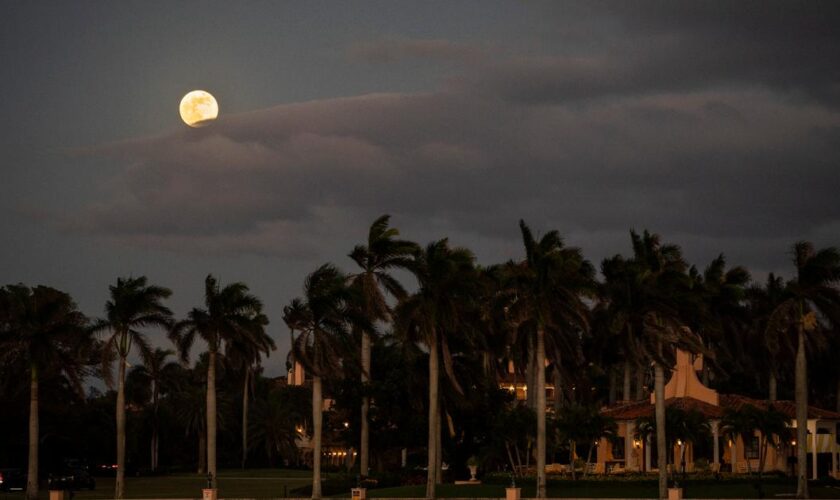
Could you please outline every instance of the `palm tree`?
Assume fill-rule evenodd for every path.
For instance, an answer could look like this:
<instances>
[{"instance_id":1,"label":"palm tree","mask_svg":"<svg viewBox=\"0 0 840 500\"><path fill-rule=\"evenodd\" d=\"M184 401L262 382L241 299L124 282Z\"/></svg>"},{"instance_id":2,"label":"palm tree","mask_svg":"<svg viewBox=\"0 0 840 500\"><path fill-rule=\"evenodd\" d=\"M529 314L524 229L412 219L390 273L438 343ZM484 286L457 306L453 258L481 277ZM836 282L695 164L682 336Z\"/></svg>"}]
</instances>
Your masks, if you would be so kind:
<instances>
[{"instance_id":1,"label":"palm tree","mask_svg":"<svg viewBox=\"0 0 840 500\"><path fill-rule=\"evenodd\" d=\"M109 332L103 347L103 365L118 357L118 369L116 415L117 441L117 468L115 486L115 499L123 498L125 490L125 381L127 361L132 346L136 345L143 360L148 362L152 357L152 350L145 334L140 330L151 327L169 328L172 324L172 312L161 302L172 294L169 289L153 285L148 285L146 277L130 278L118 278L116 285L109 286L110 298L105 305L106 317L98 321L94 327L95 332ZM110 370L105 370L106 377L110 380Z\"/></svg>"},{"instance_id":2,"label":"palm tree","mask_svg":"<svg viewBox=\"0 0 840 500\"><path fill-rule=\"evenodd\" d=\"M546 342L561 344L563 335L588 329L588 309L582 297L594 293L594 268L582 255L580 249L565 247L558 232L552 230L537 241L524 221L519 222L526 254L525 259L519 266L519 272L515 279L515 297L510 306L511 316L522 320L529 325L528 331L533 334L534 358L536 377L537 454L537 498L546 498L546 396L545 392ZM554 349L557 354L562 349Z\"/></svg>"},{"instance_id":3,"label":"palm tree","mask_svg":"<svg viewBox=\"0 0 840 500\"><path fill-rule=\"evenodd\" d=\"M384 291L399 301L406 297L405 289L389 272L393 270L404 269L410 264L409 258L418 246L411 242L394 239L400 234L397 229L388 227L390 215L383 215L374 221L369 230L367 245L357 245L349 255L361 270L350 277L352 285L357 288L360 296L362 313L370 324L391 319L391 309L387 303ZM369 421L370 397L365 393L362 398L361 413L360 468L362 477L367 475L369 468ZM371 382L371 331L361 331L361 382L364 387Z\"/></svg>"},{"instance_id":4,"label":"palm tree","mask_svg":"<svg viewBox=\"0 0 840 500\"><path fill-rule=\"evenodd\" d=\"M780 368L788 359L795 359L795 341L789 333L789 325L774 325L775 330L770 334L768 328L768 322L773 312L785 299L785 284L783 279L770 272L764 285L754 285L748 288L746 293L748 316L752 324L749 330L749 335L751 347L759 352L754 351L753 361L757 366L757 372L767 376L768 399L772 402L777 400L777 384L780 373Z\"/></svg>"},{"instance_id":5,"label":"palm tree","mask_svg":"<svg viewBox=\"0 0 840 500\"><path fill-rule=\"evenodd\" d=\"M577 445L582 443L587 445L587 453L583 475L584 479L588 475L588 471L595 445L602 438L615 438L617 427L615 421L608 417L602 416L596 408L574 404L564 407L561 411L555 423L557 429L562 439L568 442L570 455L570 467L573 481L577 472L574 465Z\"/></svg>"},{"instance_id":6,"label":"palm tree","mask_svg":"<svg viewBox=\"0 0 840 500\"><path fill-rule=\"evenodd\" d=\"M185 431L185 437L195 437L197 444L197 455L196 468L197 474L202 475L206 474L207 460L207 452L206 413L205 409L206 397L206 389L204 385L207 369L207 352L201 354L193 368L180 368L180 375L176 382L172 397L175 417Z\"/></svg>"},{"instance_id":7,"label":"palm tree","mask_svg":"<svg viewBox=\"0 0 840 500\"><path fill-rule=\"evenodd\" d=\"M726 410L721 421L721 429L724 436L732 441L737 447L737 442L739 438L745 448L754 436L758 423L757 413L760 411L753 406L749 405L742 408L730 408ZM732 449L733 463L733 473L736 465L737 449ZM752 473L750 460L746 460L747 469L748 473Z\"/></svg>"},{"instance_id":8,"label":"palm tree","mask_svg":"<svg viewBox=\"0 0 840 500\"><path fill-rule=\"evenodd\" d=\"M711 430L708 421L704 415L698 411L694 410L685 411L675 408L668 408L666 411L666 428L669 440L669 449L672 449L673 443L679 444L680 448L680 469L684 477L686 470L686 453L689 443L694 445L709 438L711 434Z\"/></svg>"},{"instance_id":9,"label":"palm tree","mask_svg":"<svg viewBox=\"0 0 840 500\"><path fill-rule=\"evenodd\" d=\"M251 335L238 337L230 341L227 345L225 354L230 364L241 371L243 375L242 408L242 445L241 468L245 469L248 449L248 427L249 405L249 395L253 390L254 373L261 360L261 354L270 355L270 351L276 350L276 346L272 338L266 333L263 325L255 324ZM258 320L267 323L267 319L263 316Z\"/></svg>"},{"instance_id":10,"label":"palm tree","mask_svg":"<svg viewBox=\"0 0 840 500\"><path fill-rule=\"evenodd\" d=\"M429 352L428 463L426 498L434 498L436 486L440 479L437 471L440 460L439 437L440 432L439 381L441 354L445 371L451 383L459 393L463 392L454 374L447 336L458 332L463 334L468 327L462 320L476 295L478 283L473 254L467 249L449 246L447 238L431 243L424 249L416 250L409 268L418 281L418 290L399 304L396 316L396 330L411 341L418 341L425 345Z\"/></svg>"},{"instance_id":11,"label":"palm tree","mask_svg":"<svg viewBox=\"0 0 840 500\"><path fill-rule=\"evenodd\" d=\"M725 256L721 253L705 269L701 275L693 266L689 272L699 307L693 308L692 326L701 337L706 348L715 353L715 357L704 360L702 376L704 385L709 385L709 376L714 363L716 376L724 375L723 361L738 365L743 365L745 357L737 343L748 324L747 310L744 305L750 274L745 268L738 266L727 269Z\"/></svg>"},{"instance_id":12,"label":"palm tree","mask_svg":"<svg viewBox=\"0 0 840 500\"><path fill-rule=\"evenodd\" d=\"M806 332L817 332L821 330L829 330L831 326L840 324L840 291L836 286L840 278L840 250L830 247L817 251L812 243L803 241L795 244L793 248L794 263L796 268L796 277L787 283L783 294L784 299L773 311L768 322L768 335L776 335L787 328L796 330L797 342L795 365L795 394L797 431L797 498L808 498L807 471L807 434L808 392L807 379Z\"/></svg>"},{"instance_id":13,"label":"palm tree","mask_svg":"<svg viewBox=\"0 0 840 500\"><path fill-rule=\"evenodd\" d=\"M295 301L287 308L286 322L300 333L292 346L295 358L312 374L313 468L312 499L321 499L321 452L323 417L322 377L331 372L337 372L342 358L347 349L349 334L348 328L349 310L348 303L351 299L352 292L346 285L346 276L331 264L324 264L309 275L306 279L304 287L304 301Z\"/></svg>"},{"instance_id":14,"label":"palm tree","mask_svg":"<svg viewBox=\"0 0 840 500\"><path fill-rule=\"evenodd\" d=\"M641 334L634 344L637 359L652 360L654 367L655 422L665 422L666 414L664 397L665 371L671 364L669 360L675 347L697 353L707 353L698 337L691 332L682 317L696 305L696 294L692 294L689 277L686 272L688 267L678 246L662 244L659 236L646 231L641 235L631 230L633 253L632 264L638 274L640 296L637 303L642 317ZM656 425L657 451L660 460L667 455L666 425ZM667 497L667 469L659 466L659 498Z\"/></svg>"},{"instance_id":15,"label":"palm tree","mask_svg":"<svg viewBox=\"0 0 840 500\"><path fill-rule=\"evenodd\" d=\"M82 386L84 350L91 345L87 319L77 308L70 296L52 288L40 286L31 289L22 285L11 285L0 289L0 364L25 363L29 371L30 379L29 446L26 499L34 500L38 497L39 453L39 377L41 370L55 369L63 372L79 395L83 393Z\"/></svg>"},{"instance_id":16,"label":"palm tree","mask_svg":"<svg viewBox=\"0 0 840 500\"><path fill-rule=\"evenodd\" d=\"M222 288L211 274L205 280L205 308L193 308L188 314L187 319L177 322L170 331L170 337L177 346L182 360L186 362L197 335L207 343L208 351L206 405L207 453L207 471L211 486L216 487L217 472L216 455L217 420L217 405L216 382L217 358L222 348L236 342L258 344L267 320L262 313L262 303L254 296L248 293L250 289L243 283L233 283Z\"/></svg>"},{"instance_id":17,"label":"palm tree","mask_svg":"<svg viewBox=\"0 0 840 500\"><path fill-rule=\"evenodd\" d=\"M603 260L601 266L603 281L599 288L599 303L597 307L598 312L602 312L608 329L615 337L624 357L623 372L622 397L626 401L632 400L631 389L631 377L634 366L641 364L645 360L637 359L638 351L635 347L641 326L641 308L639 302L643 295L640 289L642 276L637 265L621 256L617 255Z\"/></svg>"},{"instance_id":18,"label":"palm tree","mask_svg":"<svg viewBox=\"0 0 840 500\"><path fill-rule=\"evenodd\" d=\"M144 360L144 365L137 366L129 373L129 377L140 381L149 388L149 395L151 399L152 417L152 434L151 439L150 466L151 472L156 472L159 465L159 430L160 424L158 415L159 411L159 402L161 393L170 389L174 379L178 374L180 366L175 362L166 360L171 356L175 354L172 350L156 348L148 359Z\"/></svg>"},{"instance_id":19,"label":"palm tree","mask_svg":"<svg viewBox=\"0 0 840 500\"><path fill-rule=\"evenodd\" d=\"M306 414L307 410L311 414L309 395L299 393L302 387L287 386L269 392L266 397L255 399L254 418L250 425L254 436L253 443L262 443L270 466L274 468L277 455L291 457L297 455L298 451L295 441L298 437L298 426L302 427L307 420Z\"/></svg>"}]
</instances>

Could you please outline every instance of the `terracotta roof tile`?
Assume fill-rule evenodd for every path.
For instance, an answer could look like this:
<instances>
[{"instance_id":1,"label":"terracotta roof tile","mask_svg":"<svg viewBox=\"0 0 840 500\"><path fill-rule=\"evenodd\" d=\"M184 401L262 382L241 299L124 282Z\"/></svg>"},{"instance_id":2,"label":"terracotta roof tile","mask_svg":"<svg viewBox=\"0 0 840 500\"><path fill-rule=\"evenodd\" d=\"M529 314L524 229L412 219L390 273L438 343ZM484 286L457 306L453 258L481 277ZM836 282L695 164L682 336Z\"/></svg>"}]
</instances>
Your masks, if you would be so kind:
<instances>
[{"instance_id":1,"label":"terracotta roof tile","mask_svg":"<svg viewBox=\"0 0 840 500\"><path fill-rule=\"evenodd\" d=\"M750 405L760 408L766 408L771 404L765 400L758 400L739 395L720 395L720 407L692 398L673 398L666 400L666 407L674 407L686 411L698 411L708 418L714 419L721 418L727 408L741 409L745 406ZM643 400L619 403L601 410L602 415L611 417L616 420L635 420L642 417L651 417L654 413L654 405L646 399ZM808 411L808 419L840 420L840 413L809 406ZM795 419L795 402L787 400L780 400L772 403L773 407L791 419Z\"/></svg>"}]
</instances>

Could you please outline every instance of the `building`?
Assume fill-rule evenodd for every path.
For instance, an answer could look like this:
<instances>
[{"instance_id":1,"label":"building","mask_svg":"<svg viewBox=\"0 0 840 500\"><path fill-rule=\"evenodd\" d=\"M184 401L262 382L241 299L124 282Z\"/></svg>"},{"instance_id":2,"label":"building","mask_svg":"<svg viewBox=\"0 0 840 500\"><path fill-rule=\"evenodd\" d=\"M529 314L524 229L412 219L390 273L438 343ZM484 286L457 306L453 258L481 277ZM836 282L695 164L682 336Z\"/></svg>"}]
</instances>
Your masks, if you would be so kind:
<instances>
[{"instance_id":1,"label":"building","mask_svg":"<svg viewBox=\"0 0 840 500\"><path fill-rule=\"evenodd\" d=\"M702 368L702 357L677 350L676 365L665 388L666 406L689 411L697 411L707 418L712 432L711 443L676 443L673 448L673 463L681 467L682 446L685 446L685 470L690 473L706 463L711 471L728 471L738 473L757 471L759 464L758 448L759 434L747 443L739 437L734 441L724 438L720 423L727 409L738 409L748 405L766 409L770 403L737 395L721 395L701 383L696 372ZM636 428L636 419L653 416L655 399L652 393L649 399L620 403L603 409L601 413L614 419L618 425L619 440L612 442L602 438L598 444L596 472L605 473L621 471L651 471L657 468L655 437L653 443L640 441ZM807 423L808 429L808 473L811 478L838 476L838 426L840 422L840 413L809 406ZM793 439L768 447L764 471L794 472L797 442ZM794 401L774 401L773 408L788 417L791 430L796 427Z\"/></svg>"}]
</instances>

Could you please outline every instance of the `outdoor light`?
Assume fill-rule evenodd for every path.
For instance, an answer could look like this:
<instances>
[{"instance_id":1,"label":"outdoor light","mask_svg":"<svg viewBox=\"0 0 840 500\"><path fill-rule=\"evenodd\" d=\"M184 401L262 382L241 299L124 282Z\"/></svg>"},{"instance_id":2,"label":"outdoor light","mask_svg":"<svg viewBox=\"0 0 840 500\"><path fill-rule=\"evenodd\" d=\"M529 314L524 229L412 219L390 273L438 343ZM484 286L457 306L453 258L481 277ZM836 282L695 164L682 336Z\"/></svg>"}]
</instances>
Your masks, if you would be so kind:
<instances>
[{"instance_id":1,"label":"outdoor light","mask_svg":"<svg viewBox=\"0 0 840 500\"><path fill-rule=\"evenodd\" d=\"M349 428L349 422L344 421L346 422L344 422L344 427L347 428Z\"/></svg>"},{"instance_id":2,"label":"outdoor light","mask_svg":"<svg viewBox=\"0 0 840 500\"><path fill-rule=\"evenodd\" d=\"M677 440L677 445L680 446L684 445L683 444L682 440L680 439Z\"/></svg>"},{"instance_id":3,"label":"outdoor light","mask_svg":"<svg viewBox=\"0 0 840 500\"><path fill-rule=\"evenodd\" d=\"M640 448L641 446L641 441L638 439L634 439L633 444L635 448Z\"/></svg>"},{"instance_id":4,"label":"outdoor light","mask_svg":"<svg viewBox=\"0 0 840 500\"><path fill-rule=\"evenodd\" d=\"M791 443L792 446L796 446L796 440L792 440Z\"/></svg>"}]
</instances>

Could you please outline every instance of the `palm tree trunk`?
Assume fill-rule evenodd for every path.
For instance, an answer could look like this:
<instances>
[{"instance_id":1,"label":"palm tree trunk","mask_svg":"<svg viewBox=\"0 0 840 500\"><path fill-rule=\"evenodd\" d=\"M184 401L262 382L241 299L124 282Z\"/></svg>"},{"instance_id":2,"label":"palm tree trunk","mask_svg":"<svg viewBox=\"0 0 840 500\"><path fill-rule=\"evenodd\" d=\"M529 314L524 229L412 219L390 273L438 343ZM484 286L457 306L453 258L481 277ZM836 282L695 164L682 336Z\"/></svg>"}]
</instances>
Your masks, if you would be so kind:
<instances>
[{"instance_id":1,"label":"palm tree trunk","mask_svg":"<svg viewBox=\"0 0 840 500\"><path fill-rule=\"evenodd\" d=\"M368 395L367 387L370 382L371 368L371 341L369 333L363 332L362 336L361 353L361 382L364 390L361 408L361 428L360 451L360 473L362 477L367 477L369 470L369 427L368 414L370 406L370 399Z\"/></svg>"},{"instance_id":2,"label":"palm tree trunk","mask_svg":"<svg viewBox=\"0 0 840 500\"><path fill-rule=\"evenodd\" d=\"M536 498L546 498L546 474L545 470L546 454L546 400L545 377L545 330L539 326L537 330L535 363L536 379L536 389L537 445L537 456L536 460L537 474L537 485Z\"/></svg>"},{"instance_id":3,"label":"palm tree trunk","mask_svg":"<svg viewBox=\"0 0 840 500\"><path fill-rule=\"evenodd\" d=\"M576 443L570 439L569 444L569 461L572 481L576 481L576 472L575 463L576 459L575 454Z\"/></svg>"},{"instance_id":4,"label":"palm tree trunk","mask_svg":"<svg viewBox=\"0 0 840 500\"><path fill-rule=\"evenodd\" d=\"M443 484L442 459L443 450L442 445L442 417L441 406L439 403L439 410L436 417L436 421L435 425L436 429L435 433L436 439L435 472L436 484Z\"/></svg>"},{"instance_id":5,"label":"palm tree trunk","mask_svg":"<svg viewBox=\"0 0 840 500\"><path fill-rule=\"evenodd\" d=\"M769 375L768 388L768 397L769 401L774 402L777 400L777 379L775 373L771 370Z\"/></svg>"},{"instance_id":6,"label":"palm tree trunk","mask_svg":"<svg viewBox=\"0 0 840 500\"><path fill-rule=\"evenodd\" d=\"M587 457L585 461L585 464L583 474L583 480L584 478L585 480L588 475L589 465L591 462L592 454L594 446L593 443L590 443L588 449L587 453Z\"/></svg>"},{"instance_id":7,"label":"palm tree trunk","mask_svg":"<svg viewBox=\"0 0 840 500\"><path fill-rule=\"evenodd\" d=\"M659 478L659 498L663 499L667 498L667 461L668 454L665 430L665 423L664 378L665 378L663 366L657 361L654 366L655 413Z\"/></svg>"},{"instance_id":8,"label":"palm tree trunk","mask_svg":"<svg viewBox=\"0 0 840 500\"><path fill-rule=\"evenodd\" d=\"M217 487L216 481L217 477L216 444L217 430L216 387L216 351L213 347L209 350L208 363L206 406L207 442L207 473L209 477L209 481L212 488Z\"/></svg>"},{"instance_id":9,"label":"palm tree trunk","mask_svg":"<svg viewBox=\"0 0 840 500\"><path fill-rule=\"evenodd\" d=\"M609 405L615 405L617 398L617 376L616 371L614 366L609 368L609 384L608 399ZM555 386L555 397L556 399L557 386ZM555 406L556 410L560 407Z\"/></svg>"},{"instance_id":10,"label":"palm tree trunk","mask_svg":"<svg viewBox=\"0 0 840 500\"><path fill-rule=\"evenodd\" d=\"M505 439L505 447L508 459L511 466L511 468L512 474L516 475L517 468L512 455L509 442Z\"/></svg>"},{"instance_id":11,"label":"palm tree trunk","mask_svg":"<svg viewBox=\"0 0 840 500\"><path fill-rule=\"evenodd\" d=\"M623 398L626 402L632 400L631 389L631 377L632 367L630 361L626 360L624 363L623 383L622 394Z\"/></svg>"},{"instance_id":12,"label":"palm tree trunk","mask_svg":"<svg viewBox=\"0 0 840 500\"><path fill-rule=\"evenodd\" d=\"M151 457L151 468L152 472L156 472L158 468L159 462L159 423L158 419L159 393L158 384L153 378L152 383L152 406L153 410L152 421Z\"/></svg>"},{"instance_id":13,"label":"palm tree trunk","mask_svg":"<svg viewBox=\"0 0 840 500\"><path fill-rule=\"evenodd\" d=\"M536 386L535 355L534 341L529 339L528 359L526 367L526 406L535 411Z\"/></svg>"},{"instance_id":14,"label":"palm tree trunk","mask_svg":"<svg viewBox=\"0 0 840 500\"><path fill-rule=\"evenodd\" d=\"M435 498L435 492L437 481L435 476L437 450L436 425L436 417L439 413L438 404L438 374L439 368L437 332L432 328L429 344L429 405L428 424L429 428L428 439L428 454L426 490L425 495L427 499L431 499Z\"/></svg>"},{"instance_id":15,"label":"palm tree trunk","mask_svg":"<svg viewBox=\"0 0 840 500\"><path fill-rule=\"evenodd\" d=\"M37 365L32 363L30 369L31 373L30 390L29 438L28 473L27 479L26 494L27 500L36 500L38 495L39 453L39 396L38 373Z\"/></svg>"},{"instance_id":16,"label":"palm tree trunk","mask_svg":"<svg viewBox=\"0 0 840 500\"><path fill-rule=\"evenodd\" d=\"M554 406L555 412L559 414L559 412L563 406L564 402L564 393L562 387L562 376L558 362L556 363L553 371L554 385Z\"/></svg>"},{"instance_id":17,"label":"palm tree trunk","mask_svg":"<svg viewBox=\"0 0 840 500\"><path fill-rule=\"evenodd\" d=\"M248 442L247 427L248 429L248 413L249 397L250 375L250 366L246 366L245 371L245 376L243 388L242 413L242 448L241 469L245 469L246 462L247 458Z\"/></svg>"},{"instance_id":18,"label":"palm tree trunk","mask_svg":"<svg viewBox=\"0 0 840 500\"><path fill-rule=\"evenodd\" d=\"M635 399L640 400L645 398L645 388L646 368L643 364L638 367L637 376L636 395Z\"/></svg>"},{"instance_id":19,"label":"palm tree trunk","mask_svg":"<svg viewBox=\"0 0 840 500\"><path fill-rule=\"evenodd\" d=\"M313 468L312 499L321 499L321 459L322 437L322 422L323 416L322 407L323 403L322 394L322 382L320 376L313 376L312 409L313 407Z\"/></svg>"},{"instance_id":20,"label":"palm tree trunk","mask_svg":"<svg viewBox=\"0 0 840 500\"><path fill-rule=\"evenodd\" d=\"M795 399L797 428L796 432L797 436L797 498L809 498L807 478L807 408L808 404L807 381L807 362L805 348L805 332L801 319L798 325L798 345L795 364Z\"/></svg>"},{"instance_id":21,"label":"palm tree trunk","mask_svg":"<svg viewBox=\"0 0 840 500\"><path fill-rule=\"evenodd\" d=\"M119 358L118 379L118 384L116 416L117 446L117 467L115 485L115 499L122 499L124 496L125 484L125 450L126 434L125 425L126 419L125 396L125 383L126 359L122 357Z\"/></svg>"}]
</instances>

